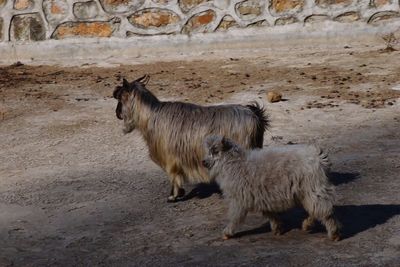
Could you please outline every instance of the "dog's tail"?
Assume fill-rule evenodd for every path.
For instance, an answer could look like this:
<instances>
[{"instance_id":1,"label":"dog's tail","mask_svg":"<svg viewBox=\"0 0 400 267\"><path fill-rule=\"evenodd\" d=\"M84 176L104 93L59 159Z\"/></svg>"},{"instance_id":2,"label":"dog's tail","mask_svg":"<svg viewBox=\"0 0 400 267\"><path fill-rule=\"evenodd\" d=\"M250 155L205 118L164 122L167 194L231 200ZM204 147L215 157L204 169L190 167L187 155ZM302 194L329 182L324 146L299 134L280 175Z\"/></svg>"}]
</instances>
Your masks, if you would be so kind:
<instances>
[{"instance_id":1,"label":"dog's tail","mask_svg":"<svg viewBox=\"0 0 400 267\"><path fill-rule=\"evenodd\" d=\"M319 146L315 146L315 147L317 151L320 163L323 168L325 172L325 173L329 173L331 168L331 163L329 159L328 152L320 147Z\"/></svg>"},{"instance_id":2,"label":"dog's tail","mask_svg":"<svg viewBox=\"0 0 400 267\"><path fill-rule=\"evenodd\" d=\"M269 125L269 119L268 115L267 115L264 107L260 106L257 102L254 102L246 106L253 112L257 119L256 132L254 136L254 141L253 146L255 147L262 148L263 146L263 142L264 132L268 129Z\"/></svg>"}]
</instances>

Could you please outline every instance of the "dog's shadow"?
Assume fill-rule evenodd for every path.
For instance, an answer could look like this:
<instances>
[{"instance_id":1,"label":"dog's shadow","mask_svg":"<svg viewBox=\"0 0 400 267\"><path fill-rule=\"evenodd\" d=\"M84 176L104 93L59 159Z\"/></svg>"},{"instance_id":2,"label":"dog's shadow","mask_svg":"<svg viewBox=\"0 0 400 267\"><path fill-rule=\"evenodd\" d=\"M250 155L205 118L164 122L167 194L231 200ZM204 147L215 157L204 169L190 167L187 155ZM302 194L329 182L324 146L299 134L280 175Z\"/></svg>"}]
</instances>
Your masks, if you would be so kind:
<instances>
[{"instance_id":1,"label":"dog's shadow","mask_svg":"<svg viewBox=\"0 0 400 267\"><path fill-rule=\"evenodd\" d=\"M329 179L333 185L337 186L338 185L349 183L355 180L360 178L360 173L356 172L352 173L330 172L328 175Z\"/></svg>"},{"instance_id":2,"label":"dog's shadow","mask_svg":"<svg viewBox=\"0 0 400 267\"><path fill-rule=\"evenodd\" d=\"M341 233L343 239L350 238L360 233L385 223L394 216L400 215L400 205L394 204L387 205L383 204L373 204L369 205L351 205L335 206L335 213L337 218L342 225ZM284 224L285 232L287 232L293 229L301 229L301 223L307 216L304 210L295 208L295 209L282 215L282 219ZM237 237L261 234L270 232L270 225L267 223L257 228L240 232L235 235ZM325 231L325 229L322 225L318 224L313 229L312 233Z\"/></svg>"}]
</instances>

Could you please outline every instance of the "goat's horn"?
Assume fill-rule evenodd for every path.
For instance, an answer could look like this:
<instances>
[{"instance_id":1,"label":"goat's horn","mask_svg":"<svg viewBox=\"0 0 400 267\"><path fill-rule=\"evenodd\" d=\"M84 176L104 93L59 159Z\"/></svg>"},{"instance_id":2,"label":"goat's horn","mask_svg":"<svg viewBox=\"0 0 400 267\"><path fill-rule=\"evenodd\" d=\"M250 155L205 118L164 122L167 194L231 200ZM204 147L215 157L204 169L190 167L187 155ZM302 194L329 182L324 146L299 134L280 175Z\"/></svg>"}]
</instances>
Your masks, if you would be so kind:
<instances>
[{"instance_id":1,"label":"goat's horn","mask_svg":"<svg viewBox=\"0 0 400 267\"><path fill-rule=\"evenodd\" d=\"M147 74L145 74L145 75L137 79L136 81L139 82L143 83L145 85L147 84L150 78L151 77Z\"/></svg>"},{"instance_id":2,"label":"goat's horn","mask_svg":"<svg viewBox=\"0 0 400 267\"><path fill-rule=\"evenodd\" d=\"M136 82L140 82L144 84L148 84L147 83L150 77L148 76L150 75L145 74L145 75L135 80Z\"/></svg>"}]
</instances>

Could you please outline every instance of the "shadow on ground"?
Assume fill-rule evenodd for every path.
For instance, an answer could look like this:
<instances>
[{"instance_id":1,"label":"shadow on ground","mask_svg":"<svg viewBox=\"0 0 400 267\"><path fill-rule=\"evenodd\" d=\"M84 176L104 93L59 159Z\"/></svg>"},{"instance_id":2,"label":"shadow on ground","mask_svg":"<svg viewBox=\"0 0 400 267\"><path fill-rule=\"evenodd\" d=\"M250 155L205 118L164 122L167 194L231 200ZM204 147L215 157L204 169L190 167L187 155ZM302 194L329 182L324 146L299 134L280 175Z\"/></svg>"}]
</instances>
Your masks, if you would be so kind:
<instances>
[{"instance_id":1,"label":"shadow on ground","mask_svg":"<svg viewBox=\"0 0 400 267\"><path fill-rule=\"evenodd\" d=\"M372 205L350 205L336 206L335 210L337 218L342 225L342 239L350 238L358 234L385 223L394 216L400 215L400 205L370 204ZM307 216L304 210L297 208L281 215L284 223L285 233L293 229L301 229L301 223ZM270 231L270 225L267 223L254 229L244 231L237 233L237 237L252 235L262 234ZM325 228L319 224L314 227L313 233L325 231Z\"/></svg>"},{"instance_id":2,"label":"shadow on ground","mask_svg":"<svg viewBox=\"0 0 400 267\"><path fill-rule=\"evenodd\" d=\"M200 183L195 186L190 192L181 199L181 201L184 201L192 199L196 197L202 199L208 198L214 194L222 194L222 193L217 183L209 183L211 184L204 183Z\"/></svg>"},{"instance_id":3,"label":"shadow on ground","mask_svg":"<svg viewBox=\"0 0 400 267\"><path fill-rule=\"evenodd\" d=\"M336 186L342 184L346 184L360 178L360 173L356 172L351 173L331 172L330 172L328 176L332 184Z\"/></svg>"},{"instance_id":4,"label":"shadow on ground","mask_svg":"<svg viewBox=\"0 0 400 267\"><path fill-rule=\"evenodd\" d=\"M385 223L390 219L395 216L400 214L400 205L392 204L394 205L376 204L370 205L351 205L337 206L336 211L338 220L342 223L343 227L342 231L343 233L343 238L349 238L369 229Z\"/></svg>"}]
</instances>

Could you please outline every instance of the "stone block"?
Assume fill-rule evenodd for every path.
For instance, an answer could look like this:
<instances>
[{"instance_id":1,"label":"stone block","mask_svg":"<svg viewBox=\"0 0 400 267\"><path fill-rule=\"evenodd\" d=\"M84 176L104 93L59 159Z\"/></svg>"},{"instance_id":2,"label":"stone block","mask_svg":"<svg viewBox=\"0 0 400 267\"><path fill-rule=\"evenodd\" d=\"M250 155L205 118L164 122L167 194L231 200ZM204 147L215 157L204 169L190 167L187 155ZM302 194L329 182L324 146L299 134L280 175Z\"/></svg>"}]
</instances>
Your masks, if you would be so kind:
<instances>
[{"instance_id":1,"label":"stone block","mask_svg":"<svg viewBox=\"0 0 400 267\"><path fill-rule=\"evenodd\" d=\"M298 19L294 17L281 17L283 18L279 18L275 21L275 25L278 26L287 25L295 23L299 22L298 21Z\"/></svg>"},{"instance_id":2,"label":"stone block","mask_svg":"<svg viewBox=\"0 0 400 267\"><path fill-rule=\"evenodd\" d=\"M162 27L175 24L181 20L178 15L170 10L157 8L152 9L147 9L139 11L128 17L129 22L133 25L142 28L155 28Z\"/></svg>"},{"instance_id":3,"label":"stone block","mask_svg":"<svg viewBox=\"0 0 400 267\"><path fill-rule=\"evenodd\" d=\"M100 0L101 4L106 12L113 13L122 13L131 11L135 11L137 10L144 4L145 0Z\"/></svg>"},{"instance_id":4,"label":"stone block","mask_svg":"<svg viewBox=\"0 0 400 267\"><path fill-rule=\"evenodd\" d=\"M321 7L329 7L333 5L337 5L346 6L350 5L353 1L354 0L315 0L316 4Z\"/></svg>"},{"instance_id":5,"label":"stone block","mask_svg":"<svg viewBox=\"0 0 400 267\"><path fill-rule=\"evenodd\" d=\"M246 26L247 28L254 27L258 27L269 26L268 22L265 19L251 23Z\"/></svg>"},{"instance_id":6,"label":"stone block","mask_svg":"<svg viewBox=\"0 0 400 267\"><path fill-rule=\"evenodd\" d=\"M391 0L371 0L370 2L370 6L377 8L390 4L391 4Z\"/></svg>"},{"instance_id":7,"label":"stone block","mask_svg":"<svg viewBox=\"0 0 400 267\"><path fill-rule=\"evenodd\" d=\"M278 92L274 91L269 91L267 94L267 98L268 102L273 103L278 102L282 100L282 94Z\"/></svg>"},{"instance_id":8,"label":"stone block","mask_svg":"<svg viewBox=\"0 0 400 267\"><path fill-rule=\"evenodd\" d=\"M231 0L214 0L213 3L214 6L218 8L223 10L228 8L230 4Z\"/></svg>"},{"instance_id":9,"label":"stone block","mask_svg":"<svg viewBox=\"0 0 400 267\"><path fill-rule=\"evenodd\" d=\"M209 1L210 0L179 0L179 5L181 9L183 12L187 12L193 8Z\"/></svg>"},{"instance_id":10,"label":"stone block","mask_svg":"<svg viewBox=\"0 0 400 267\"><path fill-rule=\"evenodd\" d=\"M44 23L39 13L29 13L27 14L16 15L12 18L11 22L10 41L38 41L46 39L46 35Z\"/></svg>"},{"instance_id":11,"label":"stone block","mask_svg":"<svg viewBox=\"0 0 400 267\"><path fill-rule=\"evenodd\" d=\"M228 15L224 16L217 28L216 30L219 31L225 31L229 29L230 28L235 28L239 26L237 22L234 20L232 16Z\"/></svg>"},{"instance_id":12,"label":"stone block","mask_svg":"<svg viewBox=\"0 0 400 267\"><path fill-rule=\"evenodd\" d=\"M43 7L44 13L48 22L53 25L55 25L67 17L68 13L69 6L66 0L43 0Z\"/></svg>"},{"instance_id":13,"label":"stone block","mask_svg":"<svg viewBox=\"0 0 400 267\"><path fill-rule=\"evenodd\" d=\"M52 35L52 39L63 39L73 37L82 37L87 38L92 37L96 38L105 37L111 37L114 31L119 30L120 18L114 18L113 20L107 21L80 22L66 22L59 25L56 29Z\"/></svg>"},{"instance_id":14,"label":"stone block","mask_svg":"<svg viewBox=\"0 0 400 267\"><path fill-rule=\"evenodd\" d=\"M188 20L187 24L183 27L182 32L187 34L197 32L206 32L210 31L209 25L215 20L216 15L215 11L214 11L210 9L199 13L193 16Z\"/></svg>"},{"instance_id":15,"label":"stone block","mask_svg":"<svg viewBox=\"0 0 400 267\"><path fill-rule=\"evenodd\" d=\"M0 9L6 4L7 0L0 0Z\"/></svg>"},{"instance_id":16,"label":"stone block","mask_svg":"<svg viewBox=\"0 0 400 267\"><path fill-rule=\"evenodd\" d=\"M305 3L305 0L271 0L270 10L274 12L272 13L292 13L300 11L303 7Z\"/></svg>"},{"instance_id":17,"label":"stone block","mask_svg":"<svg viewBox=\"0 0 400 267\"><path fill-rule=\"evenodd\" d=\"M152 2L158 4L163 5L167 5L171 3L172 2L174 2L174 0L152 0Z\"/></svg>"},{"instance_id":18,"label":"stone block","mask_svg":"<svg viewBox=\"0 0 400 267\"><path fill-rule=\"evenodd\" d=\"M265 9L265 1L259 0L247 0L236 5L236 11L239 17L246 20L254 19L262 14L264 9Z\"/></svg>"},{"instance_id":19,"label":"stone block","mask_svg":"<svg viewBox=\"0 0 400 267\"><path fill-rule=\"evenodd\" d=\"M81 19L92 19L97 17L99 12L98 7L95 1L89 1L87 2L77 2L73 4L73 13L76 18Z\"/></svg>"},{"instance_id":20,"label":"stone block","mask_svg":"<svg viewBox=\"0 0 400 267\"><path fill-rule=\"evenodd\" d=\"M319 23L327 20L330 18L326 15L322 15L316 14L317 15L312 15L307 17L306 19L305 17L305 23Z\"/></svg>"},{"instance_id":21,"label":"stone block","mask_svg":"<svg viewBox=\"0 0 400 267\"><path fill-rule=\"evenodd\" d=\"M338 16L334 18L334 21L342 22L347 23L353 22L359 20L360 18L360 16L358 12L352 11L351 12L347 12Z\"/></svg>"},{"instance_id":22,"label":"stone block","mask_svg":"<svg viewBox=\"0 0 400 267\"><path fill-rule=\"evenodd\" d=\"M369 18L368 23L374 24L378 24L387 22L389 20L396 19L399 17L399 13L394 11L381 11L383 12L378 12L373 15Z\"/></svg>"},{"instance_id":23,"label":"stone block","mask_svg":"<svg viewBox=\"0 0 400 267\"><path fill-rule=\"evenodd\" d=\"M14 0L14 3L13 7L15 10L19 10L19 11L23 10L27 10L33 8L34 4L33 0Z\"/></svg>"}]
</instances>

